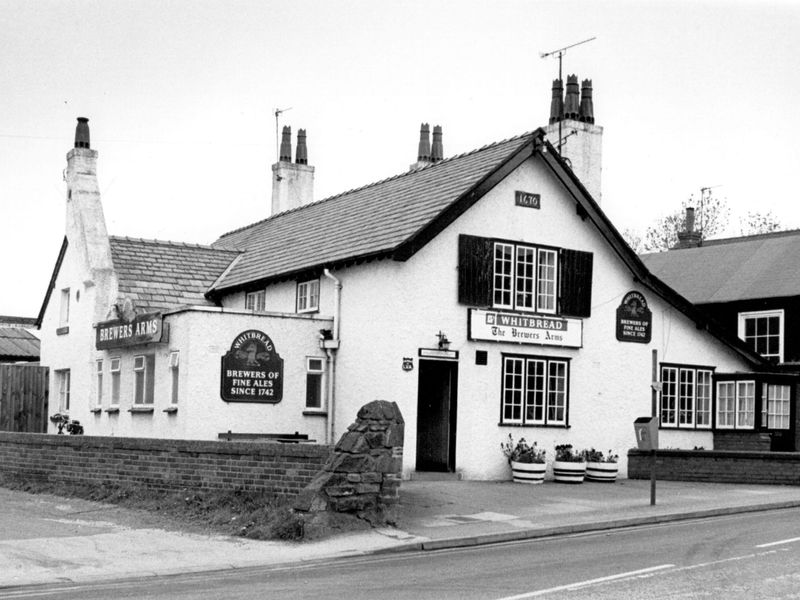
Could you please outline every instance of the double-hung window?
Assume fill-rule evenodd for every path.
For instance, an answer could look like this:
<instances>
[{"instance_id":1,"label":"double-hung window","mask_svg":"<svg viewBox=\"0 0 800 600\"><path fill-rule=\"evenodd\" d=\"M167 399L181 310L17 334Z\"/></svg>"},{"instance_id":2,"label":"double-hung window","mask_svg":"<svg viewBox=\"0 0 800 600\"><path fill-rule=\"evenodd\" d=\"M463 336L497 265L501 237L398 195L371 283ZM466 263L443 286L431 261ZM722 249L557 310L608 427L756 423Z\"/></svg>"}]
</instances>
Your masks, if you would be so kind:
<instances>
[{"instance_id":1,"label":"double-hung window","mask_svg":"<svg viewBox=\"0 0 800 600\"><path fill-rule=\"evenodd\" d=\"M149 406L153 405L154 399L154 371L155 355L140 355L134 357L134 366L133 370L134 378L134 406Z\"/></svg>"},{"instance_id":2,"label":"double-hung window","mask_svg":"<svg viewBox=\"0 0 800 600\"><path fill-rule=\"evenodd\" d=\"M58 392L58 413L68 413L70 409L70 388L71 384L70 369L55 370L56 381Z\"/></svg>"},{"instance_id":3,"label":"double-hung window","mask_svg":"<svg viewBox=\"0 0 800 600\"><path fill-rule=\"evenodd\" d=\"M777 362L783 362L784 346L783 342L784 318L784 309L779 310L746 312L739 313L738 328L738 336L743 340L756 352L762 356Z\"/></svg>"},{"instance_id":4,"label":"double-hung window","mask_svg":"<svg viewBox=\"0 0 800 600\"><path fill-rule=\"evenodd\" d=\"M265 312L265 302L266 294L265 290L255 292L247 293L245 297L245 309L254 312Z\"/></svg>"},{"instance_id":5,"label":"double-hung window","mask_svg":"<svg viewBox=\"0 0 800 600\"><path fill-rule=\"evenodd\" d=\"M501 242L494 242L494 268L493 307L544 313L556 313L557 265L558 255L556 250Z\"/></svg>"},{"instance_id":6,"label":"double-hung window","mask_svg":"<svg viewBox=\"0 0 800 600\"><path fill-rule=\"evenodd\" d=\"M677 365L661 365L661 384L662 382L660 413L661 427L698 428L711 428L712 394L712 383L713 370L709 368Z\"/></svg>"},{"instance_id":7,"label":"double-hung window","mask_svg":"<svg viewBox=\"0 0 800 600\"><path fill-rule=\"evenodd\" d=\"M119 406L120 396L121 358L110 358L110 369L109 369L111 380L111 395L109 404L111 408L115 408Z\"/></svg>"},{"instance_id":8,"label":"double-hung window","mask_svg":"<svg viewBox=\"0 0 800 600\"><path fill-rule=\"evenodd\" d=\"M104 360L100 359L96 361L96 379L95 402L95 406L98 410L102 406L103 400L104 369Z\"/></svg>"},{"instance_id":9,"label":"double-hung window","mask_svg":"<svg viewBox=\"0 0 800 600\"><path fill-rule=\"evenodd\" d=\"M501 424L566 426L568 422L568 399L569 377L568 360L542 357L503 355Z\"/></svg>"},{"instance_id":10,"label":"double-hung window","mask_svg":"<svg viewBox=\"0 0 800 600\"><path fill-rule=\"evenodd\" d=\"M320 411L324 409L323 378L325 370L325 361L323 358L307 357L306 362L307 366L306 385L306 409L310 411Z\"/></svg>"},{"instance_id":11,"label":"double-hung window","mask_svg":"<svg viewBox=\"0 0 800 600\"><path fill-rule=\"evenodd\" d=\"M318 311L319 307L319 279L298 283L297 290L297 313Z\"/></svg>"}]
</instances>

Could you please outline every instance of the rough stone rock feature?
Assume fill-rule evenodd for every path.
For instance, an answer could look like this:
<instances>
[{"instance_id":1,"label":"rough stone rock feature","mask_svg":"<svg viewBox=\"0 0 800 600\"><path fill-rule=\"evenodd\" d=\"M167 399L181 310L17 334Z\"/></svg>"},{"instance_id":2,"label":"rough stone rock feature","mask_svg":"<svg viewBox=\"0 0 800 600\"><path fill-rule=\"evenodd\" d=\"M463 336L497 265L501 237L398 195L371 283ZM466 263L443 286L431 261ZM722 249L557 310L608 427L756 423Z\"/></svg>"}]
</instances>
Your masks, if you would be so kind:
<instances>
[{"instance_id":1,"label":"rough stone rock feature","mask_svg":"<svg viewBox=\"0 0 800 600\"><path fill-rule=\"evenodd\" d=\"M308 513L318 513L322 511L351 514L374 525L395 524L401 479L404 433L404 421L396 403L382 400L376 400L365 405L358 411L356 420L342 436L322 469L299 495L294 504L295 510Z\"/></svg>"}]
</instances>

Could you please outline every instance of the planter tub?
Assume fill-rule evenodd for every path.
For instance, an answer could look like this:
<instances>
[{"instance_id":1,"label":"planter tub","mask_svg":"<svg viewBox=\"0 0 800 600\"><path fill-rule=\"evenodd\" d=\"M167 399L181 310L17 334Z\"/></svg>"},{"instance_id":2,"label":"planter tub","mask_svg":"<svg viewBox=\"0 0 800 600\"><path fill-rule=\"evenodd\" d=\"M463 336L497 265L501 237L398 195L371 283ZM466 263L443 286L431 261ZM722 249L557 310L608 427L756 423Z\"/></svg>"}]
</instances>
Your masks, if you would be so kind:
<instances>
[{"instance_id":1,"label":"planter tub","mask_svg":"<svg viewBox=\"0 0 800 600\"><path fill-rule=\"evenodd\" d=\"M587 462L569 462L557 460L553 462L553 468L554 480L558 482L569 483L582 483L585 477Z\"/></svg>"},{"instance_id":2,"label":"planter tub","mask_svg":"<svg viewBox=\"0 0 800 600\"><path fill-rule=\"evenodd\" d=\"M529 463L517 462L511 461L513 481L518 483L537 484L541 484L544 480L546 465L545 463Z\"/></svg>"},{"instance_id":3,"label":"planter tub","mask_svg":"<svg viewBox=\"0 0 800 600\"><path fill-rule=\"evenodd\" d=\"M586 480L596 482L605 482L612 483L615 481L618 474L618 467L617 463L599 462L588 462L586 470Z\"/></svg>"}]
</instances>

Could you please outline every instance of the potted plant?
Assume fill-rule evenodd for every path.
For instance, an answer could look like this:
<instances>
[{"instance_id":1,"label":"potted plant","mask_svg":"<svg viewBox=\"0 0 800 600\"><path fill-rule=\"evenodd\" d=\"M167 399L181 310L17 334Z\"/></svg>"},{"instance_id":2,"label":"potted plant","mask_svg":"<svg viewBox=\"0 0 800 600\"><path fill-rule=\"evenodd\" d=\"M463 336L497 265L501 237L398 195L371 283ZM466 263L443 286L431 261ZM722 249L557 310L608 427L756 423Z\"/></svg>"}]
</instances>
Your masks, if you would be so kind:
<instances>
[{"instance_id":1,"label":"potted plant","mask_svg":"<svg viewBox=\"0 0 800 600\"><path fill-rule=\"evenodd\" d=\"M592 448L586 452L587 465L586 474L586 479L590 481L614 483L618 474L618 455L611 450L605 456L601 450L600 452Z\"/></svg>"},{"instance_id":2,"label":"potted plant","mask_svg":"<svg viewBox=\"0 0 800 600\"><path fill-rule=\"evenodd\" d=\"M585 451L580 451L574 450L571 444L562 444L555 447L556 454L553 469L554 480L558 482L571 483L582 483L584 479L586 471L586 466Z\"/></svg>"},{"instance_id":3,"label":"potted plant","mask_svg":"<svg viewBox=\"0 0 800 600\"><path fill-rule=\"evenodd\" d=\"M543 482L546 468L545 455L545 450L539 449L536 443L528 444L523 437L515 443L510 433L507 441L501 444L501 448L512 469L513 482L533 484L539 484Z\"/></svg>"}]
</instances>

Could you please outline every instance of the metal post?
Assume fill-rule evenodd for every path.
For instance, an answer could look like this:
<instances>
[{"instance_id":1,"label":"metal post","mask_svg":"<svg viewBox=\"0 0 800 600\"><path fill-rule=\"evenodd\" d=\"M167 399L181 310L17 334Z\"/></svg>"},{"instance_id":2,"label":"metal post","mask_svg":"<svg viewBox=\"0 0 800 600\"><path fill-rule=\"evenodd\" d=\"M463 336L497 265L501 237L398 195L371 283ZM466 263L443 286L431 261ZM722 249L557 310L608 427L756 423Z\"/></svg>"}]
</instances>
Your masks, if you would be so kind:
<instances>
[{"instance_id":1,"label":"metal post","mask_svg":"<svg viewBox=\"0 0 800 600\"><path fill-rule=\"evenodd\" d=\"M658 380L657 350L652 349L652 380L653 384L651 387L651 417L657 418L658 393L655 384ZM650 453L650 505L653 506L656 504L656 450L654 446Z\"/></svg>"}]
</instances>

